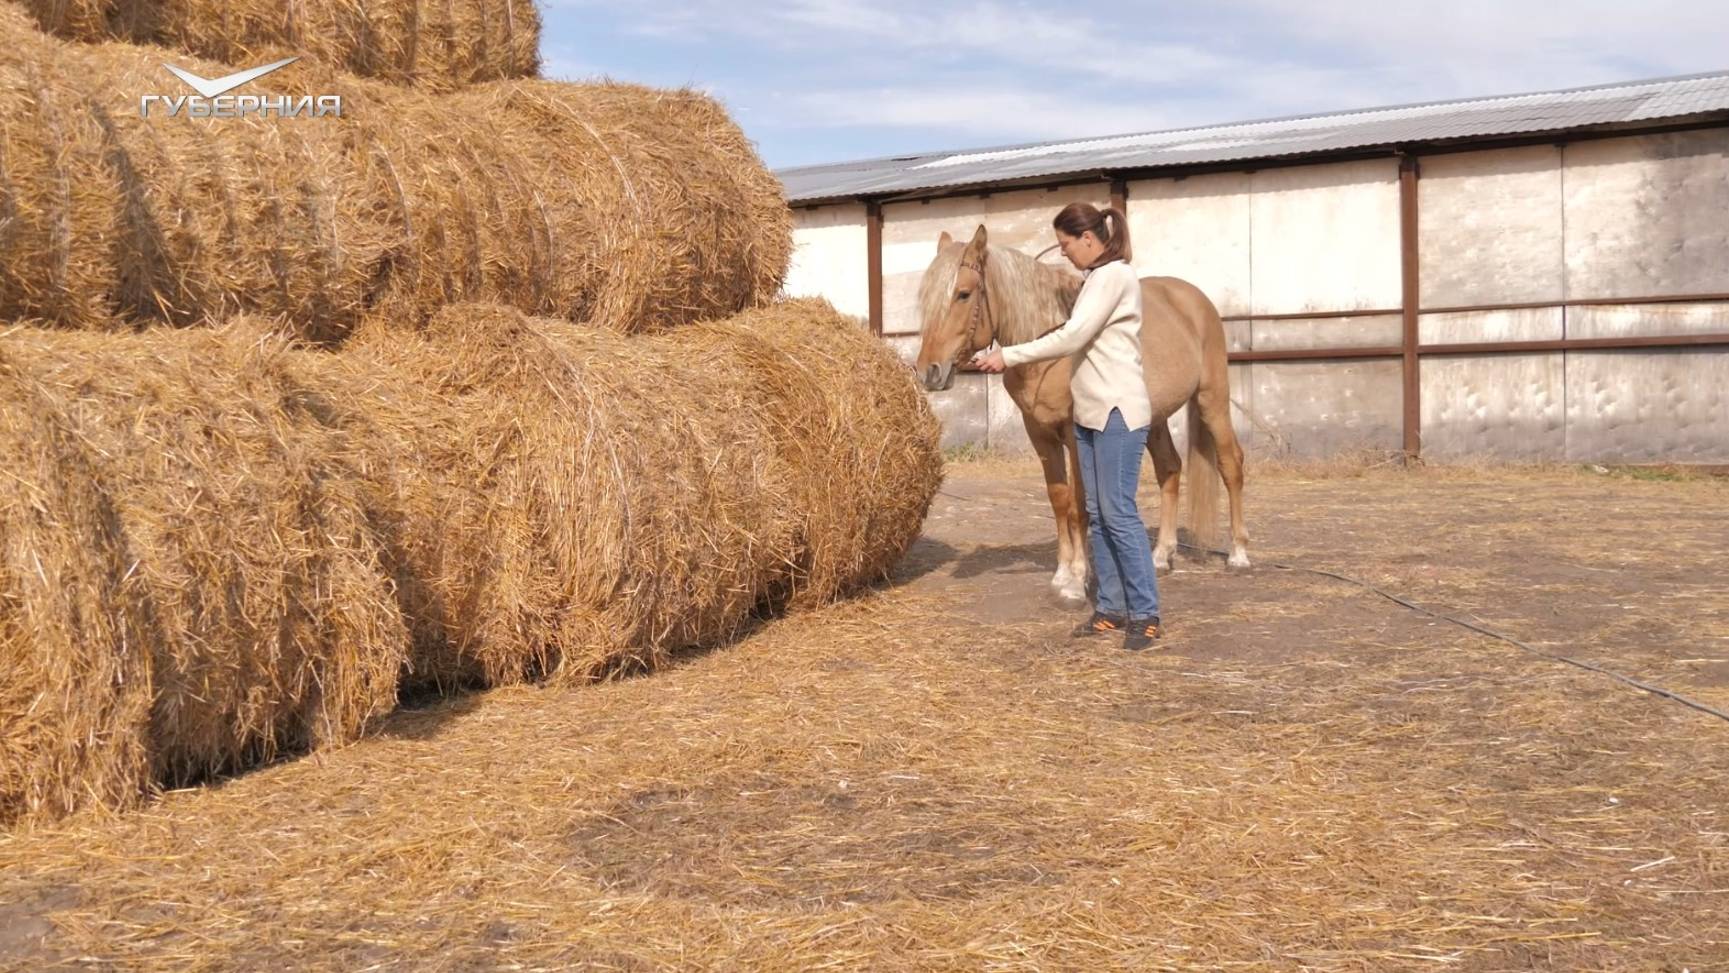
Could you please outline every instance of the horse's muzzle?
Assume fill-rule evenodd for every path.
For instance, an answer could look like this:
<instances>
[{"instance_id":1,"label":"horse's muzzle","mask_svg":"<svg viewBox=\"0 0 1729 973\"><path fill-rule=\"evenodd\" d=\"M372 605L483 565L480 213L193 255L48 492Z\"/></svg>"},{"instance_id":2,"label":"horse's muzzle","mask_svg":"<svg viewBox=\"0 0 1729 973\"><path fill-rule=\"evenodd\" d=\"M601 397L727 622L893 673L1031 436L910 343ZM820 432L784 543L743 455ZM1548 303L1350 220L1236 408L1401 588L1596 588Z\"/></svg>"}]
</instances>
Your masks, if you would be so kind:
<instances>
[{"instance_id":1,"label":"horse's muzzle","mask_svg":"<svg viewBox=\"0 0 1729 973\"><path fill-rule=\"evenodd\" d=\"M952 387L955 370L953 364L933 363L924 369L920 377L924 388L928 391L947 391Z\"/></svg>"}]
</instances>

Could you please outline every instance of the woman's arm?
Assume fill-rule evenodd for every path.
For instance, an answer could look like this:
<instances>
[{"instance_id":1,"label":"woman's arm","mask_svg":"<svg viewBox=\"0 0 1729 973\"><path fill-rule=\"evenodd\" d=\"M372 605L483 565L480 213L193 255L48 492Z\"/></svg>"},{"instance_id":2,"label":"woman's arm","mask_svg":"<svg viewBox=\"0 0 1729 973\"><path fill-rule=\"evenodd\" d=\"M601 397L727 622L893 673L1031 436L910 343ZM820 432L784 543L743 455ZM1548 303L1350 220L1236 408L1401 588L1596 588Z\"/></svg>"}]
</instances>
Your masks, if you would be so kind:
<instances>
[{"instance_id":1,"label":"woman's arm","mask_svg":"<svg viewBox=\"0 0 1729 973\"><path fill-rule=\"evenodd\" d=\"M1115 266L1105 273L1095 273L1084 285L1069 319L1058 329L1031 341L1003 348L1002 355L1005 368L1069 356L1081 350L1104 328L1122 298L1127 281L1135 280L1133 272L1124 265L1121 269Z\"/></svg>"}]
</instances>

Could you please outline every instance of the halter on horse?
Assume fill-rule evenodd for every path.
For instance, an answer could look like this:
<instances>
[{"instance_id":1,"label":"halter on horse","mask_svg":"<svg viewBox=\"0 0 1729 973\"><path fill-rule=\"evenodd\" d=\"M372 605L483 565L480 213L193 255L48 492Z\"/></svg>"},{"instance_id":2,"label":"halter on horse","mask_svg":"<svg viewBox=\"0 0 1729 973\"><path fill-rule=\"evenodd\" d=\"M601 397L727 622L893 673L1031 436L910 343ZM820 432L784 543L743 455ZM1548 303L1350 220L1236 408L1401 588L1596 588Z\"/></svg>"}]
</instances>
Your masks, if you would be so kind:
<instances>
[{"instance_id":1,"label":"halter on horse","mask_svg":"<svg viewBox=\"0 0 1729 973\"><path fill-rule=\"evenodd\" d=\"M983 317L989 300L982 257L979 263L963 260L958 269L973 271L979 280L972 297L966 341L958 357L962 362L969 359L995 342L995 329ZM980 343L977 339L980 326L985 328L984 340Z\"/></svg>"}]
</instances>

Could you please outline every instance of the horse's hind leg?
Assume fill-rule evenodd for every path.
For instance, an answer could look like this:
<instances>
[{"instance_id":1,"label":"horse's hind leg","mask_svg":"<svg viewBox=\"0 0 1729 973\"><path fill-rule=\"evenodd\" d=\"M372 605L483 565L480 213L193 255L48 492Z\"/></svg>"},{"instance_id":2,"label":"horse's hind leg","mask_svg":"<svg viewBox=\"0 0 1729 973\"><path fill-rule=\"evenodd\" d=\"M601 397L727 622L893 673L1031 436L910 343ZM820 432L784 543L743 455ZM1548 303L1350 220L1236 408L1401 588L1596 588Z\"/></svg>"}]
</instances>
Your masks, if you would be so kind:
<instances>
[{"instance_id":1,"label":"horse's hind leg","mask_svg":"<svg viewBox=\"0 0 1729 973\"><path fill-rule=\"evenodd\" d=\"M1088 563L1087 559L1085 510L1078 470L1065 455L1075 453L1073 442L1066 442L1062 432L1029 421L1025 422L1030 441L1041 462L1057 530L1058 564L1050 583L1051 594L1066 605L1077 607L1087 602Z\"/></svg>"},{"instance_id":2,"label":"horse's hind leg","mask_svg":"<svg viewBox=\"0 0 1729 973\"><path fill-rule=\"evenodd\" d=\"M1155 570L1170 571L1174 565L1174 554L1178 544L1178 512L1182 462L1166 421L1154 419L1147 443L1147 448L1152 460L1156 479L1161 491L1158 539L1153 555Z\"/></svg>"},{"instance_id":3,"label":"horse's hind leg","mask_svg":"<svg viewBox=\"0 0 1729 973\"><path fill-rule=\"evenodd\" d=\"M1233 568L1247 568L1251 564L1247 553L1248 537L1243 513L1244 454L1232 425L1229 395L1204 389L1197 397L1202 419L1215 444L1219 471L1228 492L1232 538L1232 546L1227 564Z\"/></svg>"}]
</instances>

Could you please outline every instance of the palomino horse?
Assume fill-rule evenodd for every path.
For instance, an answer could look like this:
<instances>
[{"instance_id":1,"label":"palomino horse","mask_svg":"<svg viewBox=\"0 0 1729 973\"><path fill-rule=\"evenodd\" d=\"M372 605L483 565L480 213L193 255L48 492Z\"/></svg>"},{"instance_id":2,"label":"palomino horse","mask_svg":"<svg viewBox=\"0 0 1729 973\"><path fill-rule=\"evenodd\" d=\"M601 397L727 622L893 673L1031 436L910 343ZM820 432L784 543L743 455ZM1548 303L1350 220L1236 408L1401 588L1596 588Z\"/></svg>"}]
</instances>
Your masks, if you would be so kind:
<instances>
[{"instance_id":1,"label":"palomino horse","mask_svg":"<svg viewBox=\"0 0 1729 973\"><path fill-rule=\"evenodd\" d=\"M1195 286L1175 277L1141 278L1144 311L1142 338L1145 377L1154 417L1147 445L1162 494L1155 566L1169 571L1177 543L1177 515L1181 461L1166 420L1188 402L1191 529L1200 545L1212 546L1217 534L1218 481L1222 477L1229 493L1232 546L1228 561L1231 567L1248 567L1247 536L1242 513L1243 453L1231 423L1226 341L1220 316L1212 302ZM1015 250L989 246L983 225L964 247L944 232L938 240L938 253L921 280L919 295L923 334L916 368L926 390L949 389L959 363L996 342L1009 346L1036 338L1067 321L1082 278ZM1013 367L1004 374L1004 387L1021 411L1027 434L1041 461L1058 533L1058 567L1050 586L1059 598L1074 605L1085 601L1088 575L1086 515L1073 428L1069 359Z\"/></svg>"}]
</instances>

